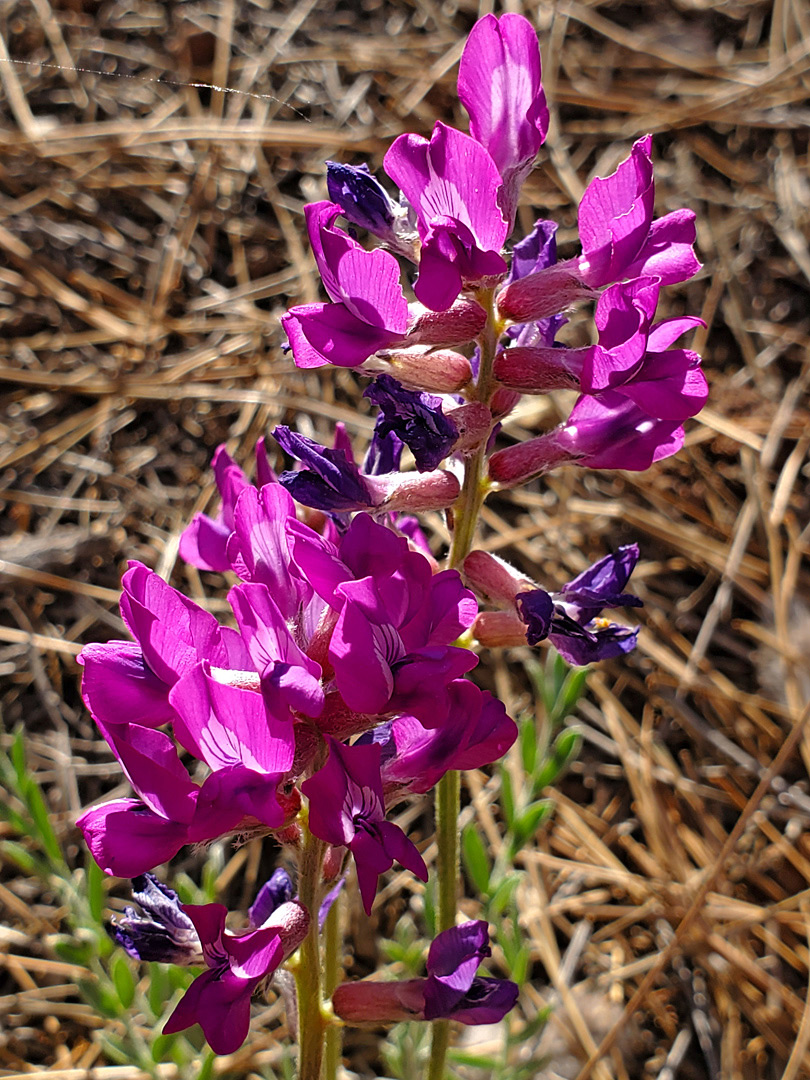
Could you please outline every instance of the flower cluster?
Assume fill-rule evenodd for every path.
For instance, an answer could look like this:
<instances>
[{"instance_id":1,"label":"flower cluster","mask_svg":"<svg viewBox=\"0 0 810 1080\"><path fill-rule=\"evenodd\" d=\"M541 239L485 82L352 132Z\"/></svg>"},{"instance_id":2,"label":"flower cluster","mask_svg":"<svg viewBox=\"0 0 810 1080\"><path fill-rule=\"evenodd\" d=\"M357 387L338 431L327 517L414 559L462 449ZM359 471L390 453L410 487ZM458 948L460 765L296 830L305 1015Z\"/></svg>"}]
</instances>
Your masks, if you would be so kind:
<instances>
[{"instance_id":1,"label":"flower cluster","mask_svg":"<svg viewBox=\"0 0 810 1080\"><path fill-rule=\"evenodd\" d=\"M212 462L222 505L216 518L198 514L181 537L180 554L190 565L232 575L231 620L224 624L137 562L124 575L120 614L132 638L83 649L83 698L135 793L88 810L78 821L93 855L105 872L132 878L143 917L129 909L114 933L133 956L207 965L169 1019L166 1032L199 1022L216 1052L234 1050L247 1032L250 996L318 926L353 860L364 909L371 913L380 875L397 863L424 881L428 871L418 846L387 815L402 798L427 793L451 770L475 769L498 760L517 737L503 704L466 678L479 660L473 646L552 643L570 663L584 664L626 653L635 646L637 630L605 619L601 610L641 604L625 587L640 553L634 544L607 556L552 593L473 545L476 519L488 492L526 482L559 467L644 469L682 446L684 421L700 410L708 392L697 354L674 344L700 321L691 317L655 320L660 288L696 273L694 216L685 209L655 218L651 138L641 138L612 175L590 182L579 206L580 253L558 261L554 223L539 219L528 236L511 243L520 192L549 127L536 34L525 17L510 13L477 22L461 58L457 91L470 117L469 134L437 122L430 136L400 135L385 155L385 172L401 192L396 199L365 165L327 163L328 199L305 207L306 228L329 301L293 307L281 320L298 367L349 366L372 378L363 394L378 411L372 441L360 464L341 425L329 447L281 425L271 434L290 467L276 475L260 442L253 482L221 447ZM517 986L476 975L489 950L485 922L446 927L430 946L425 979L344 984L334 994L334 1013L355 1023L452 1017L466 1024L497 1021L516 1001ZM231 834L272 836L299 865L298 900L287 872L279 870L254 903L246 933L230 933L222 905L186 906L147 873L185 847ZM567 420L527 442L495 448L501 423L522 397L557 390L577 393ZM444 510L453 538L448 569L440 569L414 513ZM562 339L569 308L594 303L594 344L573 348ZM358 228L380 243L362 245Z\"/></svg>"}]
</instances>

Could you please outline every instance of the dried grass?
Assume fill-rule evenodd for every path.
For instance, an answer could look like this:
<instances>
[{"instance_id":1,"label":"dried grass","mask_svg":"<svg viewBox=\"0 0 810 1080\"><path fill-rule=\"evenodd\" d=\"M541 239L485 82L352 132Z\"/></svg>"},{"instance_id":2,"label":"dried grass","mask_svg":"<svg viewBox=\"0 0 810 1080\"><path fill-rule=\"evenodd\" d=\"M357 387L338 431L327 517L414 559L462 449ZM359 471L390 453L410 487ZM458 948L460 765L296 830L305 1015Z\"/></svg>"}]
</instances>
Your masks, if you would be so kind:
<instances>
[{"instance_id":1,"label":"dried grass","mask_svg":"<svg viewBox=\"0 0 810 1080\"><path fill-rule=\"evenodd\" d=\"M705 269L695 281L667 292L670 311L700 312L708 326L696 336L712 386L711 405L691 426L684 453L642 475L564 473L488 506L485 542L549 584L564 581L609 547L638 538L644 556L635 579L646 604L639 650L624 663L594 670L577 722L586 739L582 758L561 787L555 819L525 855L521 907L534 962L525 1011L557 1000L555 1062L572 1077L797 1078L810 1075L810 834L810 733L805 724L810 685L807 350L810 343L808 128L810 14L803 0L611 3L513 3L539 25L553 123L547 151L526 186L521 223L545 213L560 220L563 244L574 238L574 201L591 175L612 168L638 133L655 131L658 206L695 208ZM29 748L70 858L78 852L75 814L119 777L79 702L75 658L82 642L118 636L117 585L126 559L140 558L221 612L221 581L177 564L177 538L190 513L212 503L209 456L220 441L247 463L256 437L279 421L322 435L339 419L361 443L370 430L355 376L296 371L280 350L278 316L288 304L317 298L318 281L302 233L302 205L322 193L325 157L379 159L391 136L460 117L453 95L456 60L478 4L369 0L361 6L303 1L161 4L34 1L0 4L0 72L5 108L0 134L0 374L1 388L0 700L6 729L25 722ZM54 959L46 943L61 917L51 898L8 865L1 872L0 1076L135 1080L139 1069L105 1064L91 1035L101 1022L76 996L77 969ZM489 843L498 846L497 782L482 773L467 776L467 789ZM532 707L518 652L498 657L491 677L513 709ZM249 844L225 868L221 884L238 903L260 876L259 853ZM223 1069L245 1077L283 1053L271 1034L260 1031ZM530 403L506 427L520 440L554 420L554 403ZM374 1062L375 1046L358 1038L348 1063ZM355 937L355 963L371 962L360 934ZM379 919L388 932L399 908L382 906ZM278 1006L269 1006L269 1028L283 1026Z\"/></svg>"}]
</instances>

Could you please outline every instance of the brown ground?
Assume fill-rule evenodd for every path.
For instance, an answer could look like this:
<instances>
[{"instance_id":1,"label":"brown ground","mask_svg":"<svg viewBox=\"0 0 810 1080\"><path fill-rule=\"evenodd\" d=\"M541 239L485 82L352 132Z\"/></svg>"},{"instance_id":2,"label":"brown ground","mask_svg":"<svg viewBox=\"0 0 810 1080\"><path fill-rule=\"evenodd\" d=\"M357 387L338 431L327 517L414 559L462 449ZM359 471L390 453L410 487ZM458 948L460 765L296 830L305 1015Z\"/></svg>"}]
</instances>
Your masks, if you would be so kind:
<instances>
[{"instance_id":1,"label":"brown ground","mask_svg":"<svg viewBox=\"0 0 810 1080\"><path fill-rule=\"evenodd\" d=\"M678 457L641 475L566 472L490 505L485 546L510 554L542 581L559 584L618 543L639 540L643 560L633 580L646 603L639 649L624 662L596 668L575 721L586 736L581 758L560 789L556 814L521 859L527 873L518 898L533 962L514 1025L557 999L556 1067L567 1077L797 1078L809 1076L810 732L802 730L768 772L792 731L805 723L810 680L810 613L807 380L810 186L808 179L810 11L803 0L518 3L539 27L554 122L546 150L525 190L524 228L539 214L559 219L563 244L574 239L574 201L591 175L610 171L639 134L654 131L658 210L694 207L704 271L687 286L666 290L670 311L701 313L708 327L696 335L713 393ZM371 427L351 372L298 373L281 352L278 316L290 303L317 299L318 278L303 237L302 204L324 195L324 159L379 161L391 138L404 130L427 131L435 118L463 122L453 92L461 43L480 8L467 0L363 0L361 21L354 3L272 0L170 3L25 0L0 4L0 147L0 379L2 383L0 622L0 691L5 729L25 724L27 746L71 865L84 862L73 821L82 805L113 787L119 775L80 704L75 656L82 643L120 635L116 588L127 559L139 558L221 612L224 582L177 563L177 535L193 511L213 505L208 462L218 442L249 463L255 438L280 421L325 437L339 419L361 446ZM5 854L0 879L0 1075L128 1080L147 1074L107 1058L96 1038L101 1023L76 991L77 968L56 959L49 937L67 917L50 890ZM266 1028L226 1070L231 1076L272 1076L284 1053ZM491 677L515 713L532 703L520 653L496 656ZM260 875L259 854L248 845L220 871L220 894L238 904ZM498 848L497 781L480 774L467 779L485 837ZM555 421L554 402L526 407L508 429L518 438ZM373 1076L374 1036L347 1039L348 1065ZM573 939L579 961L560 969L560 957ZM284 1023L277 1005L264 1014L270 1029ZM383 928L391 933L393 915L381 905ZM169 1062L160 1076L186 1075ZM197 875L199 856L182 864Z\"/></svg>"}]
</instances>

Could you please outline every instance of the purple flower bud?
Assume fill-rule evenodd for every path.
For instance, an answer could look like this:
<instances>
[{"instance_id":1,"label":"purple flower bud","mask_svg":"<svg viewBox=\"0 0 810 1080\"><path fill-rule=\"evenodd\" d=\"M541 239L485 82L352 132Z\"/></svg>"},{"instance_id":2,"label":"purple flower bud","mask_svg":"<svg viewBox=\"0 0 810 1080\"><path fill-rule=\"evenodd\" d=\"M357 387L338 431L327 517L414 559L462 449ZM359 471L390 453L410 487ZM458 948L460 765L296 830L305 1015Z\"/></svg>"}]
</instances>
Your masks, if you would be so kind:
<instances>
[{"instance_id":1,"label":"purple flower bud","mask_svg":"<svg viewBox=\"0 0 810 1080\"><path fill-rule=\"evenodd\" d=\"M569 262L563 262L518 279L506 285L498 295L498 310L503 317L519 323L549 318L558 314L578 301L593 298L595 294L592 288L585 284L576 273L576 268Z\"/></svg>"},{"instance_id":2,"label":"purple flower bud","mask_svg":"<svg viewBox=\"0 0 810 1080\"><path fill-rule=\"evenodd\" d=\"M252 928L261 927L278 908L283 904L291 901L294 895L294 887L289 873L283 868L278 867L259 891L254 902L248 911L249 923Z\"/></svg>"},{"instance_id":3,"label":"purple flower bud","mask_svg":"<svg viewBox=\"0 0 810 1080\"><path fill-rule=\"evenodd\" d=\"M411 305L410 313L411 321L404 345L413 346L419 345L444 348L458 347L472 342L481 332L486 324L487 316L483 308L474 301L459 297L450 308L444 311L433 311L420 305Z\"/></svg>"},{"instance_id":4,"label":"purple flower bud","mask_svg":"<svg viewBox=\"0 0 810 1080\"><path fill-rule=\"evenodd\" d=\"M202 946L194 924L182 909L178 895L150 872L132 879L132 896L141 908L140 913L131 907L125 908L124 916L112 922L109 931L114 940L134 959L146 962L153 961L183 965L199 964L202 959Z\"/></svg>"},{"instance_id":5,"label":"purple flower bud","mask_svg":"<svg viewBox=\"0 0 810 1080\"><path fill-rule=\"evenodd\" d=\"M382 186L373 175L365 163L354 166L327 160L327 186L330 200L341 208L343 215L350 223L365 229L373 234L386 239L390 233L398 208Z\"/></svg>"}]
</instances>

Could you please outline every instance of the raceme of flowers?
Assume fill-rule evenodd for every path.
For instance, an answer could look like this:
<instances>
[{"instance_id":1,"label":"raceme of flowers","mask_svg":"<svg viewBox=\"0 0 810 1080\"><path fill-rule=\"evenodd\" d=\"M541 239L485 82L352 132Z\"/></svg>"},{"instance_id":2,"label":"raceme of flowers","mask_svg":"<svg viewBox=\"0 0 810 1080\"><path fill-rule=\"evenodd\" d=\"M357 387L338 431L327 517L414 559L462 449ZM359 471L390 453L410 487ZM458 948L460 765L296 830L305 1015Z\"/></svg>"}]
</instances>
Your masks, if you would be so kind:
<instances>
[{"instance_id":1,"label":"raceme of flowers","mask_svg":"<svg viewBox=\"0 0 810 1080\"><path fill-rule=\"evenodd\" d=\"M124 574L120 613L132 639L87 646L81 653L84 699L135 793L92 808L78 820L92 854L107 873L132 878L143 916L130 909L114 932L133 957L206 965L165 1025L174 1032L198 1021L216 1053L232 1052L247 1036L250 1000L325 914L302 905L286 872L279 870L255 903L243 934L226 929L222 905L185 906L149 872L184 848L230 834L274 836L294 862L308 835L322 842L321 900L339 890L348 861L354 862L363 907L371 912L380 876L396 864L425 881L428 873L420 849L387 815L402 799L428 792L448 770L475 769L500 759L517 736L502 704L469 679L480 647L551 642L570 663L584 664L625 653L635 646L637 629L605 619L601 611L640 604L625 588L640 552L633 544L605 557L558 590L549 592L494 556L466 547L452 569L440 569L414 514L446 509L450 527L462 528L470 461L482 463L476 481L482 493L523 483L563 466L641 470L682 447L684 421L699 412L708 394L698 355L675 344L700 321L692 316L655 320L660 289L696 274L694 214L684 209L655 217L651 137L640 138L614 173L587 185L578 212L581 254L557 261L554 222L539 219L528 237L511 241L520 191L549 127L535 30L523 16L508 14L476 22L461 59L457 89L470 118L469 134L438 122L429 136L402 134L385 154L384 171L402 192L396 199L365 165L327 164L328 200L306 206L306 228L329 301L293 307L281 318L297 366L352 366L371 379L364 394L379 411L369 451L359 464L340 425L330 448L283 426L272 433L291 468L276 476L261 440L253 482L221 447L212 461L221 504L217 518L198 514L182 535L179 554L194 567L233 574L228 626L137 562ZM464 1023L491 1023L513 1007L518 988L476 973L488 951L486 924L472 921L445 931L432 942L424 980L343 984L334 996L334 1011L349 1023L452 1017ZM567 420L526 442L492 449L501 423L523 396L559 390L576 392ZM595 303L595 344L573 348L558 339L572 305ZM361 245L358 228L380 242Z\"/></svg>"}]
</instances>

